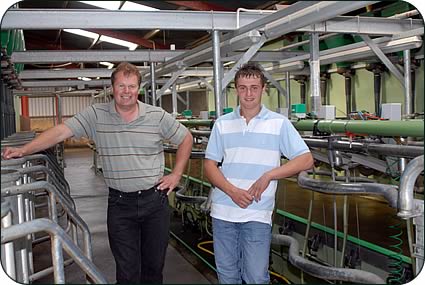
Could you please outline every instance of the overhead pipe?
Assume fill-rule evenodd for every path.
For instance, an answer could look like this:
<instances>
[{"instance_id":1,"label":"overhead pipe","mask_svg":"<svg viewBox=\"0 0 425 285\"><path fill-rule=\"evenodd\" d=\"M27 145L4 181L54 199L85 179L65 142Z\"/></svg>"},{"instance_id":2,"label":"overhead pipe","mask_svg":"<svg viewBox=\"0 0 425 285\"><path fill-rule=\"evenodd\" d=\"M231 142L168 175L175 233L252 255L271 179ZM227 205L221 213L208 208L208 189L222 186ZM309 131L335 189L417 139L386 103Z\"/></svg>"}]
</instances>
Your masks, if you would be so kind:
<instances>
[{"instance_id":1,"label":"overhead pipe","mask_svg":"<svg viewBox=\"0 0 425 285\"><path fill-rule=\"evenodd\" d=\"M423 213L417 211L414 207L414 185L418 176L424 171L424 154L410 161L406 167L401 177L400 183L399 200L399 211L397 215L402 218L406 219L420 215Z\"/></svg>"},{"instance_id":2,"label":"overhead pipe","mask_svg":"<svg viewBox=\"0 0 425 285\"><path fill-rule=\"evenodd\" d=\"M321 132L334 133L341 133L350 132L355 134L366 135L388 136L392 137L396 136L419 137L424 137L424 120L388 121L378 120L380 121L370 120L365 121L357 120L296 120L291 121L298 131L310 131L317 130ZM192 127L201 126L212 127L213 121L211 120L178 120L187 127Z\"/></svg>"},{"instance_id":3,"label":"overhead pipe","mask_svg":"<svg viewBox=\"0 0 425 285\"><path fill-rule=\"evenodd\" d=\"M424 150L423 146L407 145L384 144L380 143L351 142L347 141L340 140L336 141L332 141L332 145L335 150L358 152L374 153L389 156L413 158L424 154ZM324 148L328 148L328 141L325 139L315 138L311 138L303 137L304 142L310 147Z\"/></svg>"},{"instance_id":4,"label":"overhead pipe","mask_svg":"<svg viewBox=\"0 0 425 285\"><path fill-rule=\"evenodd\" d=\"M397 208L398 195L398 191L394 185L389 185L377 183L342 183L333 181L317 179L312 178L308 175L306 171L302 171L298 176L298 185L304 188L322 193L329 194L363 194L380 195L384 197L388 202L391 207Z\"/></svg>"},{"instance_id":5,"label":"overhead pipe","mask_svg":"<svg viewBox=\"0 0 425 285\"><path fill-rule=\"evenodd\" d=\"M380 284L385 284L386 282L382 278L375 274L367 271L355 269L330 267L315 263L309 260L299 256L299 245L297 240L290 236L284 235L272 234L272 244L289 246L289 261L291 264L312 276L323 279L343 281L351 283Z\"/></svg>"},{"instance_id":6,"label":"overhead pipe","mask_svg":"<svg viewBox=\"0 0 425 285\"><path fill-rule=\"evenodd\" d=\"M379 120L381 121L369 120L365 121L361 120L301 120L292 122L298 131L312 131L315 129L321 132L325 132L333 134L336 133L341 133L350 132L356 134L368 135L387 136L424 137L424 120L392 121L387 121Z\"/></svg>"}]
</instances>

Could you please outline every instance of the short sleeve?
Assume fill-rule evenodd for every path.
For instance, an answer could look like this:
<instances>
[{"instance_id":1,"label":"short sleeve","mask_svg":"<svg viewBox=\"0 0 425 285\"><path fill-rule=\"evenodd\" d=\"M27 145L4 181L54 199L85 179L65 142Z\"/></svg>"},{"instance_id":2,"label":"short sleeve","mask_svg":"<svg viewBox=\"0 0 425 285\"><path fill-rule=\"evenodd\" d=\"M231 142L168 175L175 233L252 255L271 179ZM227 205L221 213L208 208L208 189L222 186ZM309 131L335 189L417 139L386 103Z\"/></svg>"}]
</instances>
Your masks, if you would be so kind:
<instances>
[{"instance_id":1,"label":"short sleeve","mask_svg":"<svg viewBox=\"0 0 425 285\"><path fill-rule=\"evenodd\" d=\"M181 143L187 134L188 133L188 129L179 122L172 117L169 113L163 110L164 113L161 117L159 124L160 128L160 132L162 136L165 140L169 140L172 143L178 145Z\"/></svg>"},{"instance_id":2,"label":"short sleeve","mask_svg":"<svg viewBox=\"0 0 425 285\"><path fill-rule=\"evenodd\" d=\"M220 134L220 128L219 126L220 124L218 120L214 125L211 132L207 146L205 154L205 158L219 162L221 162L224 156L224 149L223 144L222 137Z\"/></svg>"},{"instance_id":3,"label":"short sleeve","mask_svg":"<svg viewBox=\"0 0 425 285\"><path fill-rule=\"evenodd\" d=\"M97 116L94 106L89 106L89 107L73 116L73 117L65 121L64 124L70 128L75 138L86 137L90 139L94 139L95 135L96 120Z\"/></svg>"},{"instance_id":4,"label":"short sleeve","mask_svg":"<svg viewBox=\"0 0 425 285\"><path fill-rule=\"evenodd\" d=\"M310 151L308 147L296 129L289 120L285 118L281 128L280 139L280 150L283 155L289 159L292 159L302 154L306 153Z\"/></svg>"}]
</instances>

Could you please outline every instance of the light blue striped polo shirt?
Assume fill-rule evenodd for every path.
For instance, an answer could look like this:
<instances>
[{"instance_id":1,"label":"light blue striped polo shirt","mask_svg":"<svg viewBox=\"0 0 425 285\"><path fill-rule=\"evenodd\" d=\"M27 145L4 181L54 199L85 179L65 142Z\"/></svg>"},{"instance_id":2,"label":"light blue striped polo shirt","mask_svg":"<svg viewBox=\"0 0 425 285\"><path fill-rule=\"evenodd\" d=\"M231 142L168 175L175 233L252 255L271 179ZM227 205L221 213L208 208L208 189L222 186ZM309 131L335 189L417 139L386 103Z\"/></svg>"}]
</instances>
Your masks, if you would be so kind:
<instances>
[{"instance_id":1,"label":"light blue striped polo shirt","mask_svg":"<svg viewBox=\"0 0 425 285\"><path fill-rule=\"evenodd\" d=\"M233 112L220 117L215 123L210 137L205 156L208 159L223 163L220 169L227 181L240 188L248 190L251 185L267 171L280 166L282 153L288 160L310 151L290 121L283 115L270 111L263 105L259 114L250 120L248 125L244 118L240 116L240 106ZM251 205L244 209L235 204L227 194L216 187L213 191L212 196L211 217L232 222L241 222L256 221L271 224L271 217L274 207L277 181L273 180L263 193L259 202L254 201Z\"/></svg>"}]
</instances>

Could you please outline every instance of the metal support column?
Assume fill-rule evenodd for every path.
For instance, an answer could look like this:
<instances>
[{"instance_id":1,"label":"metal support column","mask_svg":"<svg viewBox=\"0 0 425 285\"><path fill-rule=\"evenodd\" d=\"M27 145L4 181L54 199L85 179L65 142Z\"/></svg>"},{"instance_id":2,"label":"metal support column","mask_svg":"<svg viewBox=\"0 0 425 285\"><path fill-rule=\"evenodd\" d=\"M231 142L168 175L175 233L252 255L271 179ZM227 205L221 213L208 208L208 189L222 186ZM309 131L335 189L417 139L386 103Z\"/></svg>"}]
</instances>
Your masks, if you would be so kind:
<instances>
[{"instance_id":1,"label":"metal support column","mask_svg":"<svg viewBox=\"0 0 425 285\"><path fill-rule=\"evenodd\" d=\"M222 113L222 106L221 97L222 83L221 85L222 75L221 61L220 50L220 37L219 33L221 33L217 30L213 30L213 65L214 71L213 69L214 79L214 88L215 102L216 114L216 118L220 117Z\"/></svg>"},{"instance_id":2,"label":"metal support column","mask_svg":"<svg viewBox=\"0 0 425 285\"><path fill-rule=\"evenodd\" d=\"M177 85L175 81L172 86L172 113L173 117L177 117L178 110L177 107Z\"/></svg>"},{"instance_id":3,"label":"metal support column","mask_svg":"<svg viewBox=\"0 0 425 285\"><path fill-rule=\"evenodd\" d=\"M404 115L407 116L411 114L412 114L412 108L411 99L412 95L411 74L411 67L410 50L405 50L403 51L404 71L404 83L405 90L404 95Z\"/></svg>"},{"instance_id":4,"label":"metal support column","mask_svg":"<svg viewBox=\"0 0 425 285\"><path fill-rule=\"evenodd\" d=\"M319 33L310 33L310 63L311 97L311 113L315 116L317 116L318 111L320 107L321 102L320 89L320 70L319 47Z\"/></svg>"},{"instance_id":5,"label":"metal support column","mask_svg":"<svg viewBox=\"0 0 425 285\"><path fill-rule=\"evenodd\" d=\"M290 73L288 70L286 73L285 83L286 81L286 107L288 110L288 119L291 115L291 109L290 90Z\"/></svg>"},{"instance_id":6,"label":"metal support column","mask_svg":"<svg viewBox=\"0 0 425 285\"><path fill-rule=\"evenodd\" d=\"M156 98L156 87L155 70L155 63L153 62L150 63L151 82L151 101L153 106L155 106L157 105Z\"/></svg>"}]
</instances>

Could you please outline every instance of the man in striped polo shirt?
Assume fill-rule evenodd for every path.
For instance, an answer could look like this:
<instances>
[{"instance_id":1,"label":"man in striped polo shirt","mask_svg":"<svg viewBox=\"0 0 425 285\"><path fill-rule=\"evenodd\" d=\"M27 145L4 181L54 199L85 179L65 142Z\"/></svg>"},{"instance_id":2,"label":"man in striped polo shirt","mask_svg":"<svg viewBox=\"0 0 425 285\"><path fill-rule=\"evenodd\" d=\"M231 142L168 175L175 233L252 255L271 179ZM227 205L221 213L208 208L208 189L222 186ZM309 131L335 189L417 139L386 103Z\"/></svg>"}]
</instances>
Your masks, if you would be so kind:
<instances>
[{"instance_id":1,"label":"man in striped polo shirt","mask_svg":"<svg viewBox=\"0 0 425 285\"><path fill-rule=\"evenodd\" d=\"M187 129L161 108L142 103L138 99L141 76L137 67L129 63L120 63L114 71L111 77L114 99L109 103L94 104L58 126L51 128L23 147L6 149L2 155L7 159L30 154L43 150L71 137L88 137L96 143L96 149L101 160L104 178L109 190L107 220L109 242L116 264L116 283L162 283L163 278L162 274L169 234L169 208L167 196L178 184L190 155L192 146L192 136ZM164 159L163 144L165 140L177 145L176 162L171 174L164 176Z\"/></svg>"},{"instance_id":2,"label":"man in striped polo shirt","mask_svg":"<svg viewBox=\"0 0 425 285\"><path fill-rule=\"evenodd\" d=\"M265 90L266 80L259 65L248 63L239 69L235 76L235 85L240 104L235 111L221 117L215 122L206 151L204 164L207 177L215 187L212 194L211 216L213 221L214 252L219 281L222 284L239 284L243 281L247 284L268 284L270 280L268 271L271 240L271 218L275 200L275 194L278 180L294 175L313 166L313 158L307 146L289 120L284 116L269 110L261 103L262 94ZM281 154L290 160L281 166ZM222 163L220 168L217 163Z\"/></svg>"}]
</instances>

